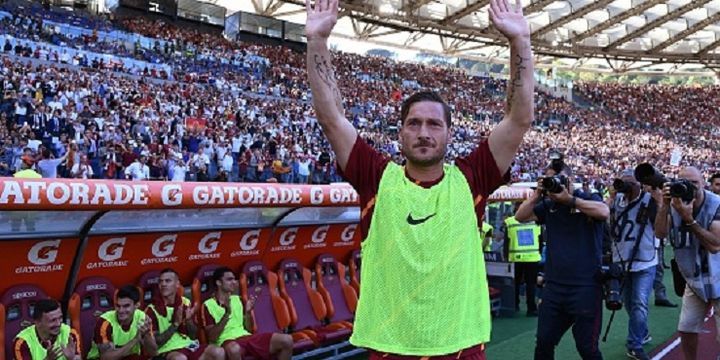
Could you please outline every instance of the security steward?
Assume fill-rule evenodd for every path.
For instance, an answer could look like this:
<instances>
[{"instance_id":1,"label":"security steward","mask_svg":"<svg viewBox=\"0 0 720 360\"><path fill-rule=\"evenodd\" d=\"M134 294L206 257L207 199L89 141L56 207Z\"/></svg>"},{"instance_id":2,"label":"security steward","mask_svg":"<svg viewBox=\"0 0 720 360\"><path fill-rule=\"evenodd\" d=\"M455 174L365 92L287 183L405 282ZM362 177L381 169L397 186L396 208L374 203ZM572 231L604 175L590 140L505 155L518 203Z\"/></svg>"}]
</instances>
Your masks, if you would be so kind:
<instances>
[{"instance_id":1,"label":"security steward","mask_svg":"<svg viewBox=\"0 0 720 360\"><path fill-rule=\"evenodd\" d=\"M505 241L508 261L514 263L515 287L515 298L516 310L519 311L520 297L520 287L524 283L526 287L527 316L538 316L536 298L535 298L537 279L541 257L540 249L541 227L534 222L530 222L520 223L512 214L504 220L505 228ZM519 207L519 202L515 206L515 212Z\"/></svg>"}]
</instances>

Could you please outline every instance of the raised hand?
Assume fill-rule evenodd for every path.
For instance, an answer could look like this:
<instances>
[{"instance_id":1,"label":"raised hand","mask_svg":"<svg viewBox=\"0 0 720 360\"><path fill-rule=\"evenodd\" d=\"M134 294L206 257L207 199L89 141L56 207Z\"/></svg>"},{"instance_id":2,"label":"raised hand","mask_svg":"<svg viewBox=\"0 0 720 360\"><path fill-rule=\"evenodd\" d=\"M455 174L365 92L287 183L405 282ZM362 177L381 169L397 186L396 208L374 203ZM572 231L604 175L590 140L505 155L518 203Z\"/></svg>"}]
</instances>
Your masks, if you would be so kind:
<instances>
[{"instance_id":1,"label":"raised hand","mask_svg":"<svg viewBox=\"0 0 720 360\"><path fill-rule=\"evenodd\" d=\"M196 303L191 307L185 307L185 320L193 320L195 315L196 314L200 304Z\"/></svg>"},{"instance_id":2,"label":"raised hand","mask_svg":"<svg viewBox=\"0 0 720 360\"><path fill-rule=\"evenodd\" d=\"M489 10L490 20L495 27L507 38L510 40L523 37L530 37L530 32L529 25L523 14L521 0L516 0L515 7L511 6L508 0L491 0Z\"/></svg>"},{"instance_id":3,"label":"raised hand","mask_svg":"<svg viewBox=\"0 0 720 360\"><path fill-rule=\"evenodd\" d=\"M184 321L184 306L180 305L177 309L174 310L173 319L173 324L176 326L180 326Z\"/></svg>"},{"instance_id":4,"label":"raised hand","mask_svg":"<svg viewBox=\"0 0 720 360\"><path fill-rule=\"evenodd\" d=\"M72 360L75 358L77 347L75 342L73 338L71 337L68 342L67 346L61 348L63 354L67 360Z\"/></svg>"},{"instance_id":5,"label":"raised hand","mask_svg":"<svg viewBox=\"0 0 720 360\"><path fill-rule=\"evenodd\" d=\"M45 360L55 360L60 359L63 355L63 351L60 346L56 346L51 348L47 351L47 354Z\"/></svg>"},{"instance_id":6,"label":"raised hand","mask_svg":"<svg viewBox=\"0 0 720 360\"><path fill-rule=\"evenodd\" d=\"M329 37L331 32L337 21L338 17L338 0L315 0L314 5L311 5L311 0L305 0L306 9L307 13L307 17L305 29L308 40L314 38L321 38L325 39Z\"/></svg>"},{"instance_id":7,"label":"raised hand","mask_svg":"<svg viewBox=\"0 0 720 360\"><path fill-rule=\"evenodd\" d=\"M679 198L672 198L672 206L679 214L683 222L687 224L693 222L693 208L695 200L694 199L687 203L683 201Z\"/></svg>"},{"instance_id":8,"label":"raised hand","mask_svg":"<svg viewBox=\"0 0 720 360\"><path fill-rule=\"evenodd\" d=\"M139 339L141 339L145 337L149 332L152 326L150 318L146 316L143 321L139 324L138 325L138 330L137 335Z\"/></svg>"}]
</instances>

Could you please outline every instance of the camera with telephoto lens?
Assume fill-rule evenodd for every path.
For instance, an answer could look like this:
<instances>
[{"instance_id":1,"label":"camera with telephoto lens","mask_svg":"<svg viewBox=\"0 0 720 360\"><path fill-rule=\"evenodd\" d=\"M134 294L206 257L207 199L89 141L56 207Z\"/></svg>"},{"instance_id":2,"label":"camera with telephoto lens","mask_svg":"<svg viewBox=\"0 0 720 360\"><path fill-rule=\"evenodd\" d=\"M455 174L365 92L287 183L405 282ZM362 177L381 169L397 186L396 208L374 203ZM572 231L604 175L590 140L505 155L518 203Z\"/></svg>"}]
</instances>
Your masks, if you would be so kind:
<instances>
[{"instance_id":1,"label":"camera with telephoto lens","mask_svg":"<svg viewBox=\"0 0 720 360\"><path fill-rule=\"evenodd\" d=\"M622 297L621 290L624 273L622 266L618 263L613 263L611 259L603 261L602 271L605 294L605 305L608 310L618 310L622 309Z\"/></svg>"},{"instance_id":2,"label":"camera with telephoto lens","mask_svg":"<svg viewBox=\"0 0 720 360\"><path fill-rule=\"evenodd\" d=\"M665 183L670 183L670 193L671 197L678 198L687 203L694 199L697 189L696 185L685 179L669 179L659 172L651 165L648 163L639 164L635 169L635 177L642 184L651 186L654 188L662 188Z\"/></svg>"}]
</instances>

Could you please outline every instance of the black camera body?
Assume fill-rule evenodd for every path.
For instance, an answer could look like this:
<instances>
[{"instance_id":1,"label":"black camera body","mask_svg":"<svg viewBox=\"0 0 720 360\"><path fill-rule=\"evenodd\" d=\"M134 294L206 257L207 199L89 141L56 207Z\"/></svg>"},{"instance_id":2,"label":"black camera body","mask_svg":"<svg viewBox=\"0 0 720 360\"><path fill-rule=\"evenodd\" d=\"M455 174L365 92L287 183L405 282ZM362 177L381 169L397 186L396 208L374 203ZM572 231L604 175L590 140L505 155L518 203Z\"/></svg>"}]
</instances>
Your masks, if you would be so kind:
<instances>
[{"instance_id":1,"label":"black camera body","mask_svg":"<svg viewBox=\"0 0 720 360\"><path fill-rule=\"evenodd\" d=\"M568 187L568 178L563 175L558 175L550 177L545 177L541 180L541 184L544 190L550 193L556 194L562 192L564 187Z\"/></svg>"},{"instance_id":2,"label":"black camera body","mask_svg":"<svg viewBox=\"0 0 720 360\"><path fill-rule=\"evenodd\" d=\"M697 188L694 184L689 181L685 179L680 179L671 181L670 186L670 196L678 198L687 203L691 202L695 197L696 192Z\"/></svg>"},{"instance_id":3,"label":"black camera body","mask_svg":"<svg viewBox=\"0 0 720 360\"><path fill-rule=\"evenodd\" d=\"M624 275L624 271L620 263L613 263L610 258L610 262L602 265L602 277L605 294L605 305L608 310L618 310L622 309L622 293L621 295L622 282Z\"/></svg>"},{"instance_id":4,"label":"black camera body","mask_svg":"<svg viewBox=\"0 0 720 360\"><path fill-rule=\"evenodd\" d=\"M665 183L670 183L670 196L681 199L685 202L689 202L693 200L698 189L693 183L685 179L669 179L659 172L649 163L644 163L639 165L635 169L635 176L640 183L651 186L655 188L662 188Z\"/></svg>"}]
</instances>

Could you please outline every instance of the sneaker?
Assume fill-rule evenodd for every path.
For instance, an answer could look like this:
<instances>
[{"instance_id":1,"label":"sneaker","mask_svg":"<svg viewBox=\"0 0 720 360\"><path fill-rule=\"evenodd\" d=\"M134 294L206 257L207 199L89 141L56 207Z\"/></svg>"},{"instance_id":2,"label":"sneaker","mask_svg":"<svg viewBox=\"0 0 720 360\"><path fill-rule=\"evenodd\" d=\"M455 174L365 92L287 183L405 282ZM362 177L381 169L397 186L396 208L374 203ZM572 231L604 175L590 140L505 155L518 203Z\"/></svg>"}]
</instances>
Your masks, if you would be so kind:
<instances>
[{"instance_id":1,"label":"sneaker","mask_svg":"<svg viewBox=\"0 0 720 360\"><path fill-rule=\"evenodd\" d=\"M644 339L642 341L642 345L644 345L652 341L652 337L650 333L648 333Z\"/></svg>"},{"instance_id":2,"label":"sneaker","mask_svg":"<svg viewBox=\"0 0 720 360\"><path fill-rule=\"evenodd\" d=\"M650 360L649 356L645 353L643 349L635 349L631 350L628 350L627 354L626 354L629 358L637 360Z\"/></svg>"}]
</instances>

